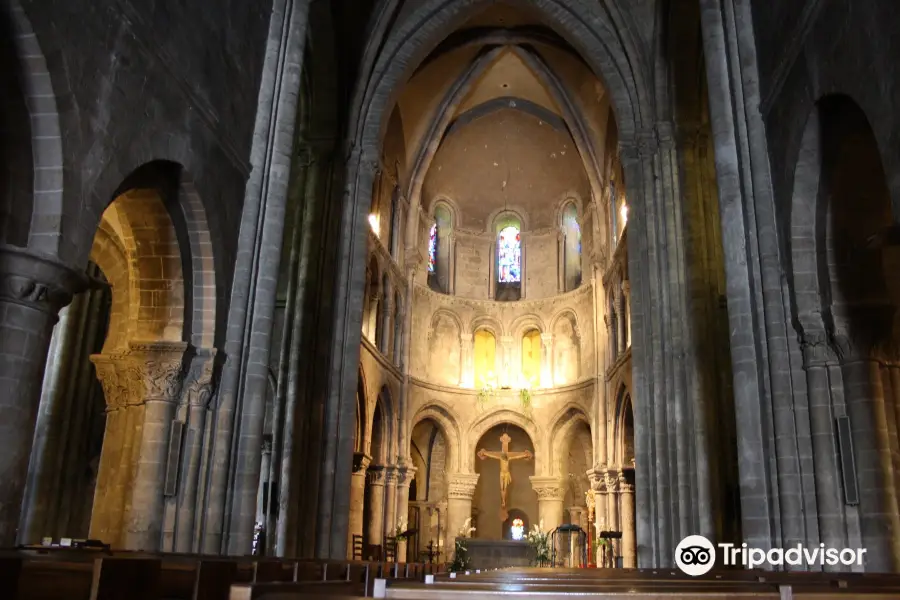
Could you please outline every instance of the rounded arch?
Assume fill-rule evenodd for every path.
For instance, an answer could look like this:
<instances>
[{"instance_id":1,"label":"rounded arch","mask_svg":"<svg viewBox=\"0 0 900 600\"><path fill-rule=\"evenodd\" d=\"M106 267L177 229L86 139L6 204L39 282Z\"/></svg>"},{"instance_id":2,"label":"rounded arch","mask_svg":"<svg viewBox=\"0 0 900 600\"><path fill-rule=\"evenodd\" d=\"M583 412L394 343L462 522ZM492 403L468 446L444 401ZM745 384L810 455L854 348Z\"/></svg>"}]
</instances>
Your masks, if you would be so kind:
<instances>
[{"instance_id":1,"label":"rounded arch","mask_svg":"<svg viewBox=\"0 0 900 600\"><path fill-rule=\"evenodd\" d=\"M28 115L30 151L22 155L22 162L30 158L30 169L24 163L20 165L31 176L30 195L27 199L23 196L15 199L24 201L20 211L10 206L15 217L14 221L24 227L28 248L59 257L64 217L63 190L64 186L62 140L56 95L45 57L38 39L24 10L18 0L10 0L8 22L4 29L12 29L12 44L17 55L11 76L18 74L18 83L24 98L17 98L16 104L23 102ZM15 87L10 86L9 92L16 93ZM9 241L23 242L15 238ZM21 211L26 212L31 214L17 214ZM25 123L21 127L24 135Z\"/></svg>"},{"instance_id":2,"label":"rounded arch","mask_svg":"<svg viewBox=\"0 0 900 600\"><path fill-rule=\"evenodd\" d=\"M527 231L528 227L528 222L527 213L523 210L508 206L496 209L490 214L487 220L489 226L487 233L496 236L504 228L510 226L516 227L520 232Z\"/></svg>"},{"instance_id":3,"label":"rounded arch","mask_svg":"<svg viewBox=\"0 0 900 600\"><path fill-rule=\"evenodd\" d=\"M617 464L628 467L627 462L635 458L634 453L634 412L631 395L626 385L622 383L619 387L616 396L613 437L613 458ZM633 456L628 456L629 452Z\"/></svg>"},{"instance_id":4,"label":"rounded arch","mask_svg":"<svg viewBox=\"0 0 900 600\"><path fill-rule=\"evenodd\" d=\"M433 421L440 430L447 444L447 456L445 464L448 472L461 472L463 466L461 462L462 447L461 443L462 439L458 418L450 406L438 400L431 400L417 410L412 420L410 430L411 431L420 423L427 420Z\"/></svg>"},{"instance_id":5,"label":"rounded arch","mask_svg":"<svg viewBox=\"0 0 900 600\"><path fill-rule=\"evenodd\" d=\"M500 321L494 317L487 315L480 315L472 319L468 330L473 334L480 330L484 330L490 332L498 340L505 335L505 331Z\"/></svg>"},{"instance_id":6,"label":"rounded arch","mask_svg":"<svg viewBox=\"0 0 900 600\"><path fill-rule=\"evenodd\" d=\"M483 415L472 423L467 433L467 442L466 447L473 447L484 434L493 427L506 423L519 427L528 435L535 450L535 474L542 473L546 459L545 450L541 429L537 424L520 413L509 409L501 408ZM465 472L471 473L475 472L475 453L474 451L465 456L464 465Z\"/></svg>"},{"instance_id":7,"label":"rounded arch","mask_svg":"<svg viewBox=\"0 0 900 600\"><path fill-rule=\"evenodd\" d=\"M536 330L541 333L546 333L547 330L542 318L537 313L527 313L516 318L509 326L509 330L512 336L518 340L531 331Z\"/></svg>"},{"instance_id":8,"label":"rounded arch","mask_svg":"<svg viewBox=\"0 0 900 600\"><path fill-rule=\"evenodd\" d=\"M445 195L441 194L434 197L427 209L427 213L432 221L438 219L438 210L443 207L449 215L449 225L451 229L455 228L459 222L459 218L460 210L458 204L452 199Z\"/></svg>"},{"instance_id":9,"label":"rounded arch","mask_svg":"<svg viewBox=\"0 0 900 600\"><path fill-rule=\"evenodd\" d=\"M549 421L551 426L547 433L547 438L545 442L546 447L550 449L550 455L558 459L549 461L547 474L551 476L562 475L559 471L562 463L562 457L566 455L568 447L579 424L584 424L591 431L590 419L581 406L573 402L565 404ZM592 454L588 458L588 464L592 464Z\"/></svg>"},{"instance_id":10,"label":"rounded arch","mask_svg":"<svg viewBox=\"0 0 900 600\"><path fill-rule=\"evenodd\" d=\"M579 321L577 313L573 307L563 307L554 313L550 320L551 326L551 330L556 326L561 319L568 318L571 320L573 326L577 329L579 328Z\"/></svg>"},{"instance_id":11,"label":"rounded arch","mask_svg":"<svg viewBox=\"0 0 900 600\"><path fill-rule=\"evenodd\" d=\"M103 345L103 353L109 354L128 350L128 340L134 337L137 316L135 312L140 305L139 290L136 282L139 278L136 262L131 259L135 252L134 241L127 223L122 224L117 232L108 222L103 221L95 236L90 256L90 260L99 267L111 288L111 299L110 316L106 339Z\"/></svg>"},{"instance_id":12,"label":"rounded arch","mask_svg":"<svg viewBox=\"0 0 900 600\"><path fill-rule=\"evenodd\" d=\"M367 452L372 458L372 465L385 465L392 464L391 457L395 455L393 442L394 432L394 409L391 391L388 386L384 384L374 400L368 403L370 407L367 412L371 417L368 422L365 438L367 442Z\"/></svg>"},{"instance_id":13,"label":"rounded arch","mask_svg":"<svg viewBox=\"0 0 900 600\"><path fill-rule=\"evenodd\" d=\"M451 310L442 307L435 310L429 322L429 328L433 333L437 321L441 318L446 318L453 322L460 334L465 331L462 320L459 315Z\"/></svg>"}]
</instances>

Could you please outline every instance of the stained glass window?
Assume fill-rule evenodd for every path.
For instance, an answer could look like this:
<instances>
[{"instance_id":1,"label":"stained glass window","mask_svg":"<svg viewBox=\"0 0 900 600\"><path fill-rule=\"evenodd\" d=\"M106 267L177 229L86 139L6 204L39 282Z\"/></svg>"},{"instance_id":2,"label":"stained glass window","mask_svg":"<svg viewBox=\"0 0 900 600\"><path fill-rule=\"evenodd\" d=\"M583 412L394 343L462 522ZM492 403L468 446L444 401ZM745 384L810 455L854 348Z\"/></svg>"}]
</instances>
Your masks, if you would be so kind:
<instances>
[{"instance_id":1,"label":"stained glass window","mask_svg":"<svg viewBox=\"0 0 900 600\"><path fill-rule=\"evenodd\" d=\"M522 519L518 518L513 521L511 528L511 536L513 540L522 540L524 536L524 523Z\"/></svg>"},{"instance_id":2,"label":"stained glass window","mask_svg":"<svg viewBox=\"0 0 900 600\"><path fill-rule=\"evenodd\" d=\"M500 283L515 283L520 282L521 248L520 230L514 226L508 226L500 231L498 243L498 279Z\"/></svg>"},{"instance_id":3,"label":"stained glass window","mask_svg":"<svg viewBox=\"0 0 900 600\"><path fill-rule=\"evenodd\" d=\"M430 229L429 248L429 254L428 273L434 273L435 271L437 255L437 225L435 222Z\"/></svg>"}]
</instances>

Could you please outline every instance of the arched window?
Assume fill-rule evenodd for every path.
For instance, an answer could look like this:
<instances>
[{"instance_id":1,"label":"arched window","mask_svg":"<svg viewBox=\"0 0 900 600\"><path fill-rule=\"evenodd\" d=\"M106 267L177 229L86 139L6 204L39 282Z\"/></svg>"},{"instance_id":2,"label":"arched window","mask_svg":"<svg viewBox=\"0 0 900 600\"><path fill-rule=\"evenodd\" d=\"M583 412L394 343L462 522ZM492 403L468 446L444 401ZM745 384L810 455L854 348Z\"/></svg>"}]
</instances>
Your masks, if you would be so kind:
<instances>
[{"instance_id":1,"label":"arched window","mask_svg":"<svg viewBox=\"0 0 900 600\"><path fill-rule=\"evenodd\" d=\"M495 299L501 301L519 300L521 296L522 282L522 245L520 223L515 217L506 217L497 222L496 229L496 286Z\"/></svg>"},{"instance_id":2,"label":"arched window","mask_svg":"<svg viewBox=\"0 0 900 600\"><path fill-rule=\"evenodd\" d=\"M476 389L480 389L486 386L497 387L496 366L496 340L494 335L489 331L481 329L475 332L474 337L474 381Z\"/></svg>"},{"instance_id":3,"label":"arched window","mask_svg":"<svg viewBox=\"0 0 900 600\"><path fill-rule=\"evenodd\" d=\"M390 225L389 244L388 248L391 254L395 259L398 257L400 232L401 217L399 207L399 188L395 185L392 192L390 212Z\"/></svg>"},{"instance_id":4,"label":"arched window","mask_svg":"<svg viewBox=\"0 0 900 600\"><path fill-rule=\"evenodd\" d=\"M563 290L567 292L576 289L581 285L582 277L581 252L582 254L581 232L575 203L569 202L564 209L562 216L563 241L562 256L563 278Z\"/></svg>"},{"instance_id":5,"label":"arched window","mask_svg":"<svg viewBox=\"0 0 900 600\"><path fill-rule=\"evenodd\" d=\"M397 292L394 297L394 323L393 346L393 361L396 367L400 367L402 359L402 351L403 311L401 295Z\"/></svg>"},{"instance_id":6,"label":"arched window","mask_svg":"<svg viewBox=\"0 0 900 600\"><path fill-rule=\"evenodd\" d=\"M614 180L610 180L609 187L610 185L610 204L611 220L612 242L613 249L615 248L618 242L619 235L618 212L618 206L616 184Z\"/></svg>"},{"instance_id":7,"label":"arched window","mask_svg":"<svg viewBox=\"0 0 900 600\"><path fill-rule=\"evenodd\" d=\"M521 387L534 388L538 387L540 383L542 356L541 335L539 331L535 329L528 332L523 336L521 352L522 356L522 363L521 367L522 377Z\"/></svg>"},{"instance_id":8,"label":"arched window","mask_svg":"<svg viewBox=\"0 0 900 600\"><path fill-rule=\"evenodd\" d=\"M499 283L520 283L522 279L522 235L517 227L511 225L500 230L500 236L497 242L497 259L500 267L497 271L500 277Z\"/></svg>"},{"instance_id":9,"label":"arched window","mask_svg":"<svg viewBox=\"0 0 900 600\"><path fill-rule=\"evenodd\" d=\"M437 224L436 222L432 224L429 235L429 256L428 273L436 273L437 247L438 240L437 237Z\"/></svg>"},{"instance_id":10,"label":"arched window","mask_svg":"<svg viewBox=\"0 0 900 600\"><path fill-rule=\"evenodd\" d=\"M439 203L434 208L434 220L429 231L428 244L428 285L432 290L442 293L452 293L451 257L452 253L451 240L451 235L453 224L452 214L446 205Z\"/></svg>"}]
</instances>

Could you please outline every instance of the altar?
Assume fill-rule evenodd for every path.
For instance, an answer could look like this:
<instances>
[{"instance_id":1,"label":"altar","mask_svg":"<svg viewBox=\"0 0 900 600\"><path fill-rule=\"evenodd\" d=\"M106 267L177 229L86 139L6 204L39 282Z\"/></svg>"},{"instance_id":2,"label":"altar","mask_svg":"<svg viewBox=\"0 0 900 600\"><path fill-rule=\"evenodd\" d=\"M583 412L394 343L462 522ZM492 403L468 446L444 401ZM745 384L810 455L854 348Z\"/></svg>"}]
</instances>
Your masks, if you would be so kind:
<instances>
[{"instance_id":1,"label":"altar","mask_svg":"<svg viewBox=\"0 0 900 600\"><path fill-rule=\"evenodd\" d=\"M470 569L485 569L511 567L527 567L533 565L534 551L525 541L480 539L476 538L466 538L464 542L467 548L467 553L470 563Z\"/></svg>"}]
</instances>

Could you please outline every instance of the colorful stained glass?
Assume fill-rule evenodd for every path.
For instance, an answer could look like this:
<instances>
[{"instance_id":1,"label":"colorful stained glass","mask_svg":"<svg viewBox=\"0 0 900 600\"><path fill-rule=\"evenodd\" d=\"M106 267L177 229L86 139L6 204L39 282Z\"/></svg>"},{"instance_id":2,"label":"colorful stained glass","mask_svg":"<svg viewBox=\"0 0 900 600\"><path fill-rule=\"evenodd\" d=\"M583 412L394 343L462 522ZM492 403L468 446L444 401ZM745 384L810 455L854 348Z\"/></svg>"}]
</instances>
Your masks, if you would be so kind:
<instances>
[{"instance_id":1,"label":"colorful stained glass","mask_svg":"<svg viewBox=\"0 0 900 600\"><path fill-rule=\"evenodd\" d=\"M429 250L429 254L428 273L435 273L437 253L437 225L435 222L430 229Z\"/></svg>"},{"instance_id":2,"label":"colorful stained glass","mask_svg":"<svg viewBox=\"0 0 900 600\"><path fill-rule=\"evenodd\" d=\"M524 536L524 523L522 519L518 518L513 521L511 528L511 536L513 540L522 540Z\"/></svg>"},{"instance_id":3,"label":"colorful stained glass","mask_svg":"<svg viewBox=\"0 0 900 600\"><path fill-rule=\"evenodd\" d=\"M500 231L498 243L498 279L500 283L516 283L521 281L521 274L520 270L521 262L521 245L520 232L518 228L514 226L508 226Z\"/></svg>"}]
</instances>

